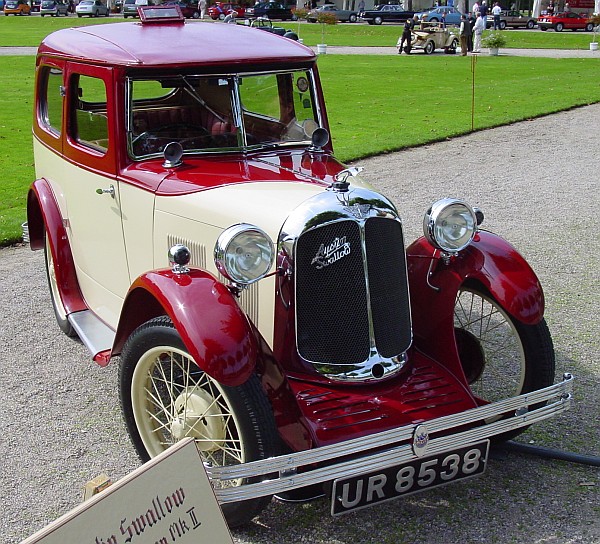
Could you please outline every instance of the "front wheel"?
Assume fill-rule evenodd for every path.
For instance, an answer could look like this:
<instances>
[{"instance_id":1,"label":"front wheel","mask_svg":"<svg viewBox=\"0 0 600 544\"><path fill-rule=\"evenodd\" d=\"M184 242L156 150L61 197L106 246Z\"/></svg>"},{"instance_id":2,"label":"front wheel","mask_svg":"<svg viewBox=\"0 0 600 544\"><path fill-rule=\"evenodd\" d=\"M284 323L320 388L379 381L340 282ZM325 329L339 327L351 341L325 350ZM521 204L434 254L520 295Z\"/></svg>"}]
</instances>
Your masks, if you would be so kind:
<instances>
[{"instance_id":1,"label":"front wheel","mask_svg":"<svg viewBox=\"0 0 600 544\"><path fill-rule=\"evenodd\" d=\"M488 402L492 402L519 395L552 385L555 372L555 360L553 344L548 328L544 320L535 325L525 325L511 318L494 298L482 290L474 288L462 288L457 295L454 314L454 328L458 351L465 376L473 394L478 398ZM494 441L504 441L513 438L526 429L520 428L497 436Z\"/></svg>"},{"instance_id":2,"label":"front wheel","mask_svg":"<svg viewBox=\"0 0 600 544\"><path fill-rule=\"evenodd\" d=\"M564 30L564 25L561 23L557 23L555 26L555 31L558 32L562 32L563 28Z\"/></svg>"},{"instance_id":3,"label":"front wheel","mask_svg":"<svg viewBox=\"0 0 600 544\"><path fill-rule=\"evenodd\" d=\"M156 456L184 437L192 437L205 464L212 466L235 465L278 455L278 436L271 408L257 377L253 376L243 385L235 387L224 386L199 369L187 351L181 338L169 317L159 317L147 322L136 329L127 341L122 351L119 376L121 404L127 428L140 458L144 461ZM222 509L229 525L233 527L247 523L271 501L269 496L240 502L224 504ZM241 479L227 482L213 481L214 487L237 486L248 481Z\"/></svg>"},{"instance_id":4,"label":"front wheel","mask_svg":"<svg viewBox=\"0 0 600 544\"><path fill-rule=\"evenodd\" d=\"M349 21L350 23L354 23L357 22L357 15L355 14L351 14L349 17Z\"/></svg>"},{"instance_id":5,"label":"front wheel","mask_svg":"<svg viewBox=\"0 0 600 544\"><path fill-rule=\"evenodd\" d=\"M526 25L527 29L533 29L535 25L534 21L530 20L529 20Z\"/></svg>"},{"instance_id":6,"label":"front wheel","mask_svg":"<svg viewBox=\"0 0 600 544\"><path fill-rule=\"evenodd\" d=\"M195 19L199 19L200 17L200 13L198 11L194 11L192 15L192 18Z\"/></svg>"},{"instance_id":7,"label":"front wheel","mask_svg":"<svg viewBox=\"0 0 600 544\"><path fill-rule=\"evenodd\" d=\"M500 29L501 30L505 30L507 25L505 21L500 21L499 25Z\"/></svg>"},{"instance_id":8,"label":"front wheel","mask_svg":"<svg viewBox=\"0 0 600 544\"><path fill-rule=\"evenodd\" d=\"M586 31L588 32L592 32L594 27L593 23L588 23L585 28Z\"/></svg>"},{"instance_id":9,"label":"front wheel","mask_svg":"<svg viewBox=\"0 0 600 544\"><path fill-rule=\"evenodd\" d=\"M428 41L425 46L424 49L424 53L427 55L429 55L433 53L435 49L435 45L432 41Z\"/></svg>"},{"instance_id":10,"label":"front wheel","mask_svg":"<svg viewBox=\"0 0 600 544\"><path fill-rule=\"evenodd\" d=\"M381 25L383 21L381 17L377 16L378 17L375 17L373 21L375 25Z\"/></svg>"}]
</instances>

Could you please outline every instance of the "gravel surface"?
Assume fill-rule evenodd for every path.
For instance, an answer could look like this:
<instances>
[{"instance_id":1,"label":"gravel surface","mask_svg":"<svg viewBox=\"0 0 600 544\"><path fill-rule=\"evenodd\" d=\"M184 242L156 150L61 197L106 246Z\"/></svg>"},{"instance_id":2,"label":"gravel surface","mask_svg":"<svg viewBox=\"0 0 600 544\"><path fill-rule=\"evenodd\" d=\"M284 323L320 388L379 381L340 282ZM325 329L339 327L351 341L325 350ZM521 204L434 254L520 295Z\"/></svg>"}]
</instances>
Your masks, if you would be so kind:
<instances>
[{"instance_id":1,"label":"gravel surface","mask_svg":"<svg viewBox=\"0 0 600 544\"><path fill-rule=\"evenodd\" d=\"M547 297L547 319L554 336L559 373L570 369L577 377L575 409L528 431L520 440L586 454L600 455L600 360L598 319L600 251L598 120L600 105L596 105L359 162L365 169L364 176L395 201L405 221L408 241L419 235L422 213L433 200L446 196L462 196L486 212L485 226L510 240L524 254L541 278ZM80 502L83 483L103 472L117 480L139 465L119 414L116 363L102 370L93 364L83 345L62 335L54 322L43 269L43 254L24 247L0 249L0 340L2 344L0 384L0 450L3 499L0 504L0 542L17 543ZM600 476L598 468L509 453L496 453L483 477L420 494L338 518L330 518L327 500L298 505L275 502L249 527L233 532L237 544L280 543L372 544L513 543L589 544L600 542Z\"/></svg>"}]
</instances>

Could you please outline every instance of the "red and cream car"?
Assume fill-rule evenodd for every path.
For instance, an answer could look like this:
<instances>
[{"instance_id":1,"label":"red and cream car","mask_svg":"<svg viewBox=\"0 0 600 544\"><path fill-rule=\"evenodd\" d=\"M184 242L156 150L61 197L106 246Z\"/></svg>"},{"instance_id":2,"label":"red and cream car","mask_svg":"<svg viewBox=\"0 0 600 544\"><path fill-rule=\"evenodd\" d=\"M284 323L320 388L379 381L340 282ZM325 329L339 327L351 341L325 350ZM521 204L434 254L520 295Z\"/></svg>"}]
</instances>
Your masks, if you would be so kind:
<instances>
[{"instance_id":1,"label":"red and cream car","mask_svg":"<svg viewBox=\"0 0 600 544\"><path fill-rule=\"evenodd\" d=\"M482 213L460 199L443 198L425 211L424 235L405 248L401 210L334 157L315 53L298 42L243 26L186 24L176 6L142 8L141 22L59 30L43 39L37 53L34 126L36 178L27 197L31 249L45 251L51 298L59 326L67 335L78 335L100 366L120 355L120 393L126 425L140 457L146 461L185 437L194 438L229 524L245 523L265 507L273 495L294 499L330 492L334 515L484 472L490 440L503 440L570 407L572 376L554 383L554 352L544 317L544 295L531 267L508 242L480 228Z\"/></svg>"}]
</instances>

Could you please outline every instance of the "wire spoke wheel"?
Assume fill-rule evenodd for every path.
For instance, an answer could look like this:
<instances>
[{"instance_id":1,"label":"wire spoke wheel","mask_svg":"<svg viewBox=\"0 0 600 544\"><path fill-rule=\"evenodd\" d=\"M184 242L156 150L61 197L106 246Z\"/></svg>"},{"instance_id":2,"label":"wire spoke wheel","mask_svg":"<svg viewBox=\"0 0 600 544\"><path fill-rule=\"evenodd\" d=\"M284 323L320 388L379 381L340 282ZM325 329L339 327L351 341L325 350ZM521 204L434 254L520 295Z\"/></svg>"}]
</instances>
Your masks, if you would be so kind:
<instances>
[{"instance_id":1,"label":"wire spoke wheel","mask_svg":"<svg viewBox=\"0 0 600 544\"><path fill-rule=\"evenodd\" d=\"M462 288L457 295L454 313L454 329L458 352L465 376L473 394L484 402L493 402L519 395L551 385L554 381L555 365L554 351L551 337L544 319L534 325L525 325L512 318L493 297L481 290L473 288ZM507 440L524 431L525 427L499 435L498 440ZM490 422L501 417L486 420Z\"/></svg>"},{"instance_id":2,"label":"wire spoke wheel","mask_svg":"<svg viewBox=\"0 0 600 544\"><path fill-rule=\"evenodd\" d=\"M175 443L187 437L193 438L205 465L211 467L235 465L278 455L279 438L270 406L257 377L253 376L244 384L234 387L224 386L200 369L188 352L169 318L159 317L144 324L134 331L123 348L119 378L121 404L127 428L140 457L145 461L159 454ZM271 501L269 496L236 503L229 503L222 506L226 518L231 527L247 523ZM245 479L230 480L212 480L213 488L238 486L250 481Z\"/></svg>"}]
</instances>

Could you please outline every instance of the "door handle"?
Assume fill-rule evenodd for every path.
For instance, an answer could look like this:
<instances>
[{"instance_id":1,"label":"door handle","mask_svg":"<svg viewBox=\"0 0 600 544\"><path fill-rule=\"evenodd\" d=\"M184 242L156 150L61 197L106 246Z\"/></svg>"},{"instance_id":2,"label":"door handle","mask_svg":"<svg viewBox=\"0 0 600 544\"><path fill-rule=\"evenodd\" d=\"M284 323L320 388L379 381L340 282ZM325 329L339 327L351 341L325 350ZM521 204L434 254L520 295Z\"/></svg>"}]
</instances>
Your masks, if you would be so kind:
<instances>
[{"instance_id":1,"label":"door handle","mask_svg":"<svg viewBox=\"0 0 600 544\"><path fill-rule=\"evenodd\" d=\"M96 189L96 193L100 195L105 194L110 194L110 195L114 200L115 196L115 190L114 185L111 184L108 189L102 189L100 188Z\"/></svg>"}]
</instances>

